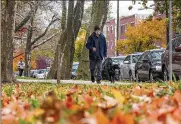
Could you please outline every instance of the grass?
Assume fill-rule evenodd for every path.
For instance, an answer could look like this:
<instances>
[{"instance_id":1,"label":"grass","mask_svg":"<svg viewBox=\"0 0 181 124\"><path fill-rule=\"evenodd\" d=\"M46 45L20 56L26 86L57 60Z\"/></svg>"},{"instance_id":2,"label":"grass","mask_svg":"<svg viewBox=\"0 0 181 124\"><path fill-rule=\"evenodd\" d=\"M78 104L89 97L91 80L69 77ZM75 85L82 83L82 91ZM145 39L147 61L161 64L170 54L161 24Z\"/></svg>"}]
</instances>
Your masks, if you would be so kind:
<instances>
[{"instance_id":1,"label":"grass","mask_svg":"<svg viewBox=\"0 0 181 124\"><path fill-rule=\"evenodd\" d=\"M17 76L16 79L21 79L34 80L52 80L50 79L42 79L30 77L23 77Z\"/></svg>"},{"instance_id":2,"label":"grass","mask_svg":"<svg viewBox=\"0 0 181 124\"><path fill-rule=\"evenodd\" d=\"M32 124L37 123L37 121L46 121L46 118L42 118L45 116L40 112L44 111L48 116L50 112L49 109L52 108L52 105L55 106L54 103L58 101L59 111L61 110L61 115L56 114L51 116L59 119L63 123L74 122L76 123L85 117L81 114L82 110L90 114L99 116L101 114L102 119L99 120L104 119L108 121L113 121L112 118L117 118L115 114L111 113L114 111L121 110L121 113L134 117L129 119L135 119L132 121L138 122L148 116L147 111L140 111L140 116L132 115L132 105L137 104L142 105L143 102L152 112L151 106L150 108L151 103L142 101L143 97L140 97L145 95L150 99L155 100L153 99L167 100L162 98L163 96L167 97L173 101L173 96L176 91L181 90L181 82L175 83L169 82L171 83L135 83L124 85L119 84L113 85L102 85L94 84L96 85L82 84L73 84L69 83L65 84L52 84L43 82L37 83L20 83L2 84L2 102L1 100L2 109L7 108L17 112L14 116L19 119L17 123L27 124L29 122ZM101 110L101 113L96 113L99 112L96 108L101 104L104 105L104 101L111 106L106 108L100 106L98 110ZM9 123L15 120L12 119L5 120L8 115L3 115L3 119L2 119L4 123ZM111 104L116 101L115 100L119 101L117 107L115 107ZM24 110L20 111L20 108L28 107L25 112ZM29 119L32 118L31 113L32 112L34 113L33 118L33 120ZM27 115L27 118L21 118L21 116ZM25 103L19 104L19 100ZM106 102L105 96L109 98ZM51 97L52 92L55 93L55 97L53 94ZM54 107L53 111L58 111ZM163 101L164 105L168 103ZM8 106L7 101L10 101ZM46 106L46 109L41 108ZM119 119L123 118L120 115ZM12 106L17 106L15 107L12 108ZM18 101L14 99L18 99ZM166 117L165 115L162 117ZM26 114L23 113L26 112Z\"/></svg>"}]
</instances>

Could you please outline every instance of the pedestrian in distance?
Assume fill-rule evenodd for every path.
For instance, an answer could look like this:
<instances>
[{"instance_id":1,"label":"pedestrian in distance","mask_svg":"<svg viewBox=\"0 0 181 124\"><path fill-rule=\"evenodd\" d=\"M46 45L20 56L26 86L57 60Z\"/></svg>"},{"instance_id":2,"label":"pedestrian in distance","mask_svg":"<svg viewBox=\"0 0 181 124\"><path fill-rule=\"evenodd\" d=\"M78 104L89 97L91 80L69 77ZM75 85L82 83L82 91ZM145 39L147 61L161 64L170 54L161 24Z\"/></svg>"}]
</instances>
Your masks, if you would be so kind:
<instances>
[{"instance_id":1,"label":"pedestrian in distance","mask_svg":"<svg viewBox=\"0 0 181 124\"><path fill-rule=\"evenodd\" d=\"M94 27L94 32L90 35L86 44L86 47L89 51L90 68L91 76L91 80L94 84L95 80L95 69L97 66L97 74L96 81L97 83L101 83L102 75L101 76L102 68L102 64L103 58L104 60L107 56L107 46L105 37L101 32L100 28L97 26Z\"/></svg>"},{"instance_id":2,"label":"pedestrian in distance","mask_svg":"<svg viewBox=\"0 0 181 124\"><path fill-rule=\"evenodd\" d=\"M22 76L23 74L24 69L25 65L25 64L22 60L22 58L20 58L20 62L19 60L17 67L18 65L19 72L19 76Z\"/></svg>"}]
</instances>

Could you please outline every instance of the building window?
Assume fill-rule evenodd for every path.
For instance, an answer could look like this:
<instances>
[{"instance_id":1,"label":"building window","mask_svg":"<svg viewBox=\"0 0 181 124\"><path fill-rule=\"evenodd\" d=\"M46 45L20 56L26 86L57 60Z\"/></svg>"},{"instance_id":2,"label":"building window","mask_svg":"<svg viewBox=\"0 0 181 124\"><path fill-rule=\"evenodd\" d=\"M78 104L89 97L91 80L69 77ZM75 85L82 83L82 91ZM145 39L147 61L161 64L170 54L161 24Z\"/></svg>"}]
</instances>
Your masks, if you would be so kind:
<instances>
[{"instance_id":1,"label":"building window","mask_svg":"<svg viewBox=\"0 0 181 124\"><path fill-rule=\"evenodd\" d=\"M109 41L107 39L107 47L109 47Z\"/></svg>"},{"instance_id":2,"label":"building window","mask_svg":"<svg viewBox=\"0 0 181 124\"><path fill-rule=\"evenodd\" d=\"M133 22L132 21L131 26L135 26L135 23Z\"/></svg>"},{"instance_id":3,"label":"building window","mask_svg":"<svg viewBox=\"0 0 181 124\"><path fill-rule=\"evenodd\" d=\"M113 26L111 26L111 33L113 33Z\"/></svg>"},{"instance_id":4,"label":"building window","mask_svg":"<svg viewBox=\"0 0 181 124\"><path fill-rule=\"evenodd\" d=\"M107 31L109 32L109 27L107 27Z\"/></svg>"},{"instance_id":5,"label":"building window","mask_svg":"<svg viewBox=\"0 0 181 124\"><path fill-rule=\"evenodd\" d=\"M125 25L121 25L121 34L124 34L125 32Z\"/></svg>"},{"instance_id":6,"label":"building window","mask_svg":"<svg viewBox=\"0 0 181 124\"><path fill-rule=\"evenodd\" d=\"M114 42L111 42L111 49L113 49Z\"/></svg>"}]
</instances>

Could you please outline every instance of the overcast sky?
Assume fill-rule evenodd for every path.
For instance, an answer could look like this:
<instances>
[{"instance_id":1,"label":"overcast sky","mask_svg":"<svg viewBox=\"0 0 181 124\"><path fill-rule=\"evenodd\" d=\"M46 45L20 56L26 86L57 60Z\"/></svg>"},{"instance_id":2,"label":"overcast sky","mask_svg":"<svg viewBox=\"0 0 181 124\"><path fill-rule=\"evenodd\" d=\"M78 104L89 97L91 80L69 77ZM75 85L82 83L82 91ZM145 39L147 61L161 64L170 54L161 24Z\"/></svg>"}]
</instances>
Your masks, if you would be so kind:
<instances>
[{"instance_id":1,"label":"overcast sky","mask_svg":"<svg viewBox=\"0 0 181 124\"><path fill-rule=\"evenodd\" d=\"M152 14L153 12L153 10L152 9L142 10L138 10L139 8L143 8L143 6L138 2L137 1L135 5L132 4L132 0L127 1L129 0L125 1L119 1L119 13L120 17L123 16L127 16L135 14ZM114 1L110 1L110 3L112 7L110 8L111 10L111 17L116 18L117 18L117 2L116 0ZM48 18L51 17L50 13L43 13L42 16L42 20L40 21L44 22L44 26L42 27L46 27L49 23L46 19L46 21L44 20L47 16ZM55 2L53 10L60 14L61 16L61 7L60 2L56 3ZM92 2L90 1L86 1L85 4L85 9L89 6L90 6ZM147 6L149 6L153 4L154 2L150 0L149 0L147 4ZM132 10L128 10L128 8L131 4L133 6Z\"/></svg>"},{"instance_id":2,"label":"overcast sky","mask_svg":"<svg viewBox=\"0 0 181 124\"><path fill-rule=\"evenodd\" d=\"M119 1L119 11L120 17L122 16L126 16L136 14L152 14L153 12L153 10L152 9L142 10L138 10L139 8L143 8L141 4L137 4L140 2L136 2L135 6L134 4L132 10L128 10L128 8L131 4L132 6L132 2L131 0L129 1ZM112 1L110 2L112 6L111 11L112 12L111 16L115 18L117 17L117 1ZM152 1L148 1L147 5L149 6L155 2Z\"/></svg>"}]
</instances>

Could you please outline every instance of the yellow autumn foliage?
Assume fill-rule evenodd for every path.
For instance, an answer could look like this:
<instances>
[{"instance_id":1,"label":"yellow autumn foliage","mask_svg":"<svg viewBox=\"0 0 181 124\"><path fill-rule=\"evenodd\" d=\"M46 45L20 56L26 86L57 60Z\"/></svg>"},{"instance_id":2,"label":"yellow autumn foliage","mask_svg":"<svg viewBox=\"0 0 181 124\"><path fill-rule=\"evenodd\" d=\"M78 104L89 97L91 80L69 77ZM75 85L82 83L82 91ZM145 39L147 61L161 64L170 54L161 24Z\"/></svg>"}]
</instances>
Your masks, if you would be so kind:
<instances>
[{"instance_id":1,"label":"yellow autumn foliage","mask_svg":"<svg viewBox=\"0 0 181 124\"><path fill-rule=\"evenodd\" d=\"M165 19L161 20L155 20L157 19L150 21L143 21L138 24L134 27L130 26L129 25L125 34L127 38L126 40L119 40L117 43L117 49L119 53L129 54L130 53L138 52L142 52L146 50L156 48L156 45L154 44L158 43L161 44L161 47L165 47L166 41L166 21Z\"/></svg>"},{"instance_id":2,"label":"yellow autumn foliage","mask_svg":"<svg viewBox=\"0 0 181 124\"><path fill-rule=\"evenodd\" d=\"M75 50L74 57L74 61L79 61L81 55L85 40L86 34L86 30L81 28L78 34L77 38L75 42Z\"/></svg>"}]
</instances>

